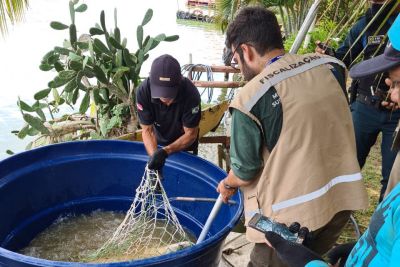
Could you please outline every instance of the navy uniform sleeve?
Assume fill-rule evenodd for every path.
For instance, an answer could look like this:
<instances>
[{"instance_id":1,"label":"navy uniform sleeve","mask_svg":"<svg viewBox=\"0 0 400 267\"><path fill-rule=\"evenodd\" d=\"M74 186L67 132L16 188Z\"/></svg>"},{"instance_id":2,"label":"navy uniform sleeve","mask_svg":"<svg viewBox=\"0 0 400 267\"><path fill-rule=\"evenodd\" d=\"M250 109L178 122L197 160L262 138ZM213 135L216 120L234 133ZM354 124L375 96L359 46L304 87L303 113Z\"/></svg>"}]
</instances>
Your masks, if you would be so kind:
<instances>
[{"instance_id":1,"label":"navy uniform sleeve","mask_svg":"<svg viewBox=\"0 0 400 267\"><path fill-rule=\"evenodd\" d=\"M348 68L357 57L363 51L364 45L363 46L364 37L361 37L354 45L354 43L364 29L366 25L366 20L365 16L358 20L354 25L350 30L350 31L346 37L345 41L342 44L335 52L335 57L341 60L345 63ZM353 45L353 48L350 50L350 49ZM348 54L349 49L350 51L349 53Z\"/></svg>"},{"instance_id":2,"label":"navy uniform sleeve","mask_svg":"<svg viewBox=\"0 0 400 267\"><path fill-rule=\"evenodd\" d=\"M151 103L151 99L150 90L147 90L148 84L148 79L147 79L141 83L138 88L136 92L136 104L138 116L140 124L146 125L150 125L154 123L155 119L152 112Z\"/></svg>"},{"instance_id":3,"label":"navy uniform sleeve","mask_svg":"<svg viewBox=\"0 0 400 267\"><path fill-rule=\"evenodd\" d=\"M183 115L182 120L183 126L187 128L194 128L198 126L200 122L201 116L201 100L200 95L198 90L193 84L190 80L186 79L185 84L187 92L186 96L187 96L186 100L184 100L185 102Z\"/></svg>"}]
</instances>

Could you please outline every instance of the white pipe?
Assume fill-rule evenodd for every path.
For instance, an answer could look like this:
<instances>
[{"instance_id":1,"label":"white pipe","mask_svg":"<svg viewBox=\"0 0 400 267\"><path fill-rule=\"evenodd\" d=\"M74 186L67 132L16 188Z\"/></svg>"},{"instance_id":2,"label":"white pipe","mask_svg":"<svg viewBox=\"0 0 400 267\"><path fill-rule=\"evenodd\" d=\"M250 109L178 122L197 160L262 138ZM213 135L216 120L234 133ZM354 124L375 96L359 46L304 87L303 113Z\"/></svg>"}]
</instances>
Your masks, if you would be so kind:
<instances>
[{"instance_id":1,"label":"white pipe","mask_svg":"<svg viewBox=\"0 0 400 267\"><path fill-rule=\"evenodd\" d=\"M217 200L214 205L208 218L197 240L196 244L198 244L202 242L205 238L207 234L208 233L212 223L217 215L221 207L223 202L222 200L222 196L220 195L219 195Z\"/></svg>"},{"instance_id":2,"label":"white pipe","mask_svg":"<svg viewBox=\"0 0 400 267\"><path fill-rule=\"evenodd\" d=\"M308 13L300 29L292 46L289 52L292 53L297 53L308 31L313 21L317 14L318 7L322 0L315 0Z\"/></svg>"},{"instance_id":3,"label":"white pipe","mask_svg":"<svg viewBox=\"0 0 400 267\"><path fill-rule=\"evenodd\" d=\"M307 49L310 43L311 39L311 32L314 30L316 21L316 17L315 17L308 31L303 44L303 48L306 49Z\"/></svg>"},{"instance_id":4,"label":"white pipe","mask_svg":"<svg viewBox=\"0 0 400 267\"><path fill-rule=\"evenodd\" d=\"M198 197L170 197L169 200L172 201L179 201L196 202L215 202L218 200L214 198ZM237 204L237 202L229 199L228 204L235 205Z\"/></svg>"}]
</instances>

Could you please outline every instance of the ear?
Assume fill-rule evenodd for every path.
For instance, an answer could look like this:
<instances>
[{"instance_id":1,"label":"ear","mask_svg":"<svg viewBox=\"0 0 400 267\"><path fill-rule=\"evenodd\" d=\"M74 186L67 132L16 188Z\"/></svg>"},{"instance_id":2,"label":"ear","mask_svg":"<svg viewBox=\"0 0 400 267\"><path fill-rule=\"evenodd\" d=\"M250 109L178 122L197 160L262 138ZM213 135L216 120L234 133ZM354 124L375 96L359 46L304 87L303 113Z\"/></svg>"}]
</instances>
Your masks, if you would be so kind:
<instances>
[{"instance_id":1,"label":"ear","mask_svg":"<svg viewBox=\"0 0 400 267\"><path fill-rule=\"evenodd\" d=\"M247 44L243 44L242 43L241 48L243 52L243 56L247 63L247 64L251 65L255 60L256 52L253 46L251 46Z\"/></svg>"}]
</instances>

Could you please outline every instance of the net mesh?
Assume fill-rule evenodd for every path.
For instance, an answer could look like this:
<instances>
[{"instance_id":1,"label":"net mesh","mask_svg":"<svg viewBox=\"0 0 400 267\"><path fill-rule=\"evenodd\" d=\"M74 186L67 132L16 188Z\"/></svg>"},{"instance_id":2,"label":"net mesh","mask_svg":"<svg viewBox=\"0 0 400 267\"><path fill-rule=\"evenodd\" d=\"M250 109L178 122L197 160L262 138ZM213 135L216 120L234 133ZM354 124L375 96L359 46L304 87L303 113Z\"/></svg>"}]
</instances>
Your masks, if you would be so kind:
<instances>
[{"instance_id":1,"label":"net mesh","mask_svg":"<svg viewBox=\"0 0 400 267\"><path fill-rule=\"evenodd\" d=\"M140 184L136 191L134 200L124 219L112 236L93 256L91 261L104 262L120 260L136 259L156 256L175 251L193 244L179 222L171 206L168 198L159 177L159 172L146 168Z\"/></svg>"}]
</instances>

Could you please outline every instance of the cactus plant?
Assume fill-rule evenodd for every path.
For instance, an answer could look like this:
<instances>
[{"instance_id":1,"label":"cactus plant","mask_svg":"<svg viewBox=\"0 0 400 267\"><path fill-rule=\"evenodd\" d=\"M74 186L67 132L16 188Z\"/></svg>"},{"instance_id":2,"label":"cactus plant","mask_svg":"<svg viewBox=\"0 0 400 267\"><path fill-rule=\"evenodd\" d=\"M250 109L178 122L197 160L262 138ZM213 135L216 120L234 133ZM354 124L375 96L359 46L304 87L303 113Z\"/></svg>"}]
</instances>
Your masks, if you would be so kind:
<instances>
[{"instance_id":1,"label":"cactus plant","mask_svg":"<svg viewBox=\"0 0 400 267\"><path fill-rule=\"evenodd\" d=\"M56 71L56 76L47 84L48 88L37 91L34 95L35 102L32 106L19 99L18 104L26 124L21 130L13 132L22 139L27 135L39 135L50 137L50 142L56 142L60 132L55 130L54 123L60 120L55 118L55 113L59 112L60 106L67 105L74 107L79 100L79 113L84 114L91 108L95 110L96 116L94 120L86 119L93 122L91 127L92 137L98 137L106 138L114 134L121 134L135 130L137 125L137 119L135 107L135 90L141 81L140 72L143 63L148 59L150 51L155 48L163 41L170 42L179 39L177 35L168 36L161 34L154 37L148 35L144 38L144 26L151 21L153 14L151 9L147 10L142 22L137 28L137 35L138 49L133 53L127 46L127 39L122 37L117 22L117 11L114 12L114 27L111 31L107 29L105 11L100 12L100 23L89 29L89 34L85 34L78 38L75 22L75 15L87 11L87 4L79 4L79 0L70 0L69 7L71 21L69 25L56 21L50 22L50 27L59 31L68 31L68 38L61 46L57 46L44 55L39 68L43 71ZM79 128L66 126L67 130L79 131ZM52 117L47 121L44 110Z\"/></svg>"}]
</instances>

